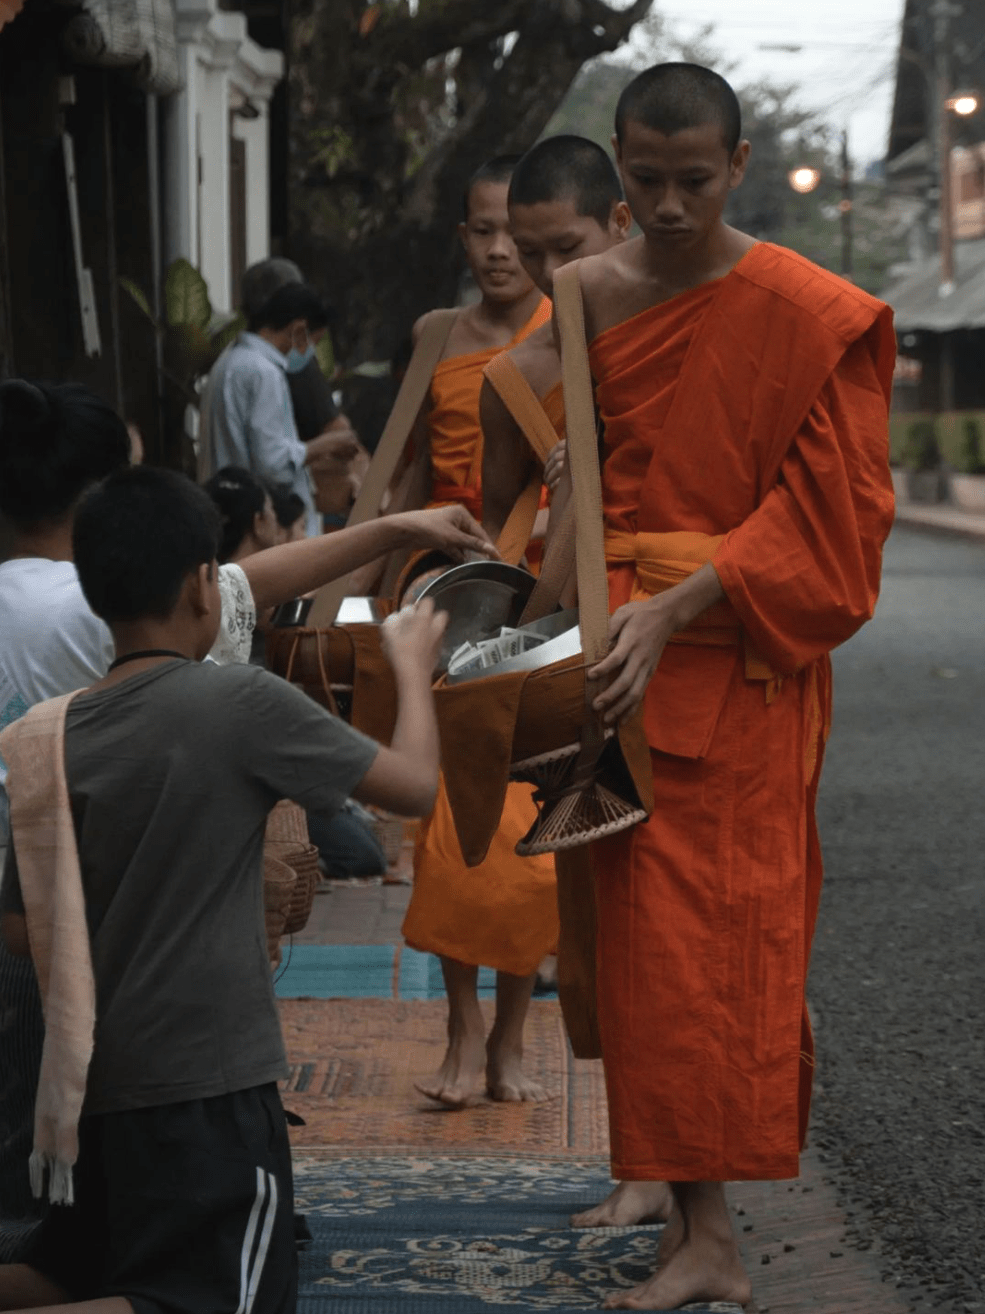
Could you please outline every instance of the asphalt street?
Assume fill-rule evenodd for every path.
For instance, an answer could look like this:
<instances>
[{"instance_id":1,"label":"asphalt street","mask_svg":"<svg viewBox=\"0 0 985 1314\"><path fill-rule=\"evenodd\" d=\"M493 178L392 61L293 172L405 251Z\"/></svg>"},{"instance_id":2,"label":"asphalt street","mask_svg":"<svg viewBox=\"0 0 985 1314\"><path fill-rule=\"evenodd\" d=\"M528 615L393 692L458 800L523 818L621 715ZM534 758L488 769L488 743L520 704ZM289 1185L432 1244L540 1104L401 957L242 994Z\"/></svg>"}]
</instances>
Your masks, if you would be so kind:
<instances>
[{"instance_id":1,"label":"asphalt street","mask_svg":"<svg viewBox=\"0 0 985 1314\"><path fill-rule=\"evenodd\" d=\"M875 619L835 655L835 716L818 809L827 870L808 990L819 1023L815 1139L850 1214L848 1242L880 1252L884 1272L918 1312L985 1313L985 739L985 545L897 527L886 549L882 591Z\"/></svg>"}]
</instances>

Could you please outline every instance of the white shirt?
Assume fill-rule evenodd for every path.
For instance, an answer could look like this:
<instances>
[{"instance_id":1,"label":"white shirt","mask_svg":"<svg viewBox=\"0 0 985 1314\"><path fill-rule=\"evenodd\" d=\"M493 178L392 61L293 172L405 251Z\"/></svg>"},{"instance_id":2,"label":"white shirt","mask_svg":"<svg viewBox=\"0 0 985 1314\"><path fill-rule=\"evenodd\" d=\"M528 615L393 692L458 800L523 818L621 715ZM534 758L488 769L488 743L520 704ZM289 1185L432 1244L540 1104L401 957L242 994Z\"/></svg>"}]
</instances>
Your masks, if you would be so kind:
<instances>
[{"instance_id":1,"label":"white shirt","mask_svg":"<svg viewBox=\"0 0 985 1314\"><path fill-rule=\"evenodd\" d=\"M115 654L110 629L91 611L84 597L74 563L43 558L16 558L0 563L0 730L21 716L35 703L88 686L105 675ZM248 661L256 614L247 578L241 567L229 562L218 569L222 613L217 639L209 656L220 664ZM6 778L6 767L0 757L0 788ZM0 843L5 842L4 826L0 817Z\"/></svg>"}]
</instances>

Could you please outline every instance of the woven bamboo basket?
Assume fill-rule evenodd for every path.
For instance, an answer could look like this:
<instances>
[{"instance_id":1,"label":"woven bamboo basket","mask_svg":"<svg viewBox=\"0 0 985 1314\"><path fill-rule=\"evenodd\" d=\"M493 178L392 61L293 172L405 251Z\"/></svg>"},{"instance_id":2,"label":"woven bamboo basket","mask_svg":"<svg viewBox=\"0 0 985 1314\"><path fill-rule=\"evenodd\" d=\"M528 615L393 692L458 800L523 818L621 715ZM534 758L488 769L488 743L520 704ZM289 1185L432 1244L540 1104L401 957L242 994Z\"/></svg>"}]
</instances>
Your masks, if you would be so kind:
<instances>
[{"instance_id":1,"label":"woven bamboo basket","mask_svg":"<svg viewBox=\"0 0 985 1314\"><path fill-rule=\"evenodd\" d=\"M265 854L264 861L263 887L264 915L268 956L273 969L280 965L281 958L280 942L285 932L297 877L292 867L276 858Z\"/></svg>"}]
</instances>

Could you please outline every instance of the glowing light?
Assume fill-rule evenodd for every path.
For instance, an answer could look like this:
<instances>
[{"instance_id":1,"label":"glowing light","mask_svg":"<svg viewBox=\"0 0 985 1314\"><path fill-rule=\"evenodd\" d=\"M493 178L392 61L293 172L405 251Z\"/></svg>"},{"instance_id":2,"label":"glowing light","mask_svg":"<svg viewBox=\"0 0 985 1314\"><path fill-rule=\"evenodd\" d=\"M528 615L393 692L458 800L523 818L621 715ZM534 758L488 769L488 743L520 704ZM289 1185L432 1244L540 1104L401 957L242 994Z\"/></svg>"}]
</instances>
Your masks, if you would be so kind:
<instances>
[{"instance_id":1,"label":"glowing light","mask_svg":"<svg viewBox=\"0 0 985 1314\"><path fill-rule=\"evenodd\" d=\"M979 101L977 95L962 93L949 98L946 103L947 107L960 116L968 116L975 113L979 107Z\"/></svg>"},{"instance_id":2,"label":"glowing light","mask_svg":"<svg viewBox=\"0 0 985 1314\"><path fill-rule=\"evenodd\" d=\"M806 194L815 190L819 184L822 176L820 170L806 166L801 166L791 171L788 175L789 184L793 190L801 194Z\"/></svg>"}]
</instances>

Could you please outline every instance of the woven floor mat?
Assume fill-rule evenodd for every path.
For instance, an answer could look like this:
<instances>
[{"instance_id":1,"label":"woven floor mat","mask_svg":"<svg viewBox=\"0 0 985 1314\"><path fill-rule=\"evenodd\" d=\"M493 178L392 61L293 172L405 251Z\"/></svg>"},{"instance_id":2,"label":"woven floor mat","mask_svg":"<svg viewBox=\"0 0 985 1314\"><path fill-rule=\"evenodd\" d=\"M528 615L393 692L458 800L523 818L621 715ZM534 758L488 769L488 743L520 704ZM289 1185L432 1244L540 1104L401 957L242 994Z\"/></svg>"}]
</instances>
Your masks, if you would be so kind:
<instances>
[{"instance_id":1,"label":"woven floor mat","mask_svg":"<svg viewBox=\"0 0 985 1314\"><path fill-rule=\"evenodd\" d=\"M403 1001L372 999L292 999L278 1001L291 1071L283 1090L284 1106L304 1118L307 1125L291 1129L294 1149L327 1154L380 1151L467 1154L571 1155L583 1158L608 1155L608 1134L602 1064L572 1058L556 1001L532 1001L525 1032L525 1069L550 1095L546 1103L498 1104L486 1099L461 1111L443 1108L415 1091L413 1084L436 1071L444 1054L446 1006L443 1000ZM492 1019L492 1004L482 1002L488 1028Z\"/></svg>"},{"instance_id":2,"label":"woven floor mat","mask_svg":"<svg viewBox=\"0 0 985 1314\"><path fill-rule=\"evenodd\" d=\"M295 1168L296 1206L305 1216L314 1238L301 1257L298 1314L475 1314L533 1314L570 1314L600 1307L607 1294L636 1285L651 1275L660 1227L611 1228L574 1231L568 1224L569 1214L596 1202L610 1185L604 1165L571 1157L549 1160L433 1156L364 1158L340 1156L330 1163L300 1155ZM699 1303L686 1307L691 1314L741 1314L736 1305Z\"/></svg>"}]
</instances>

